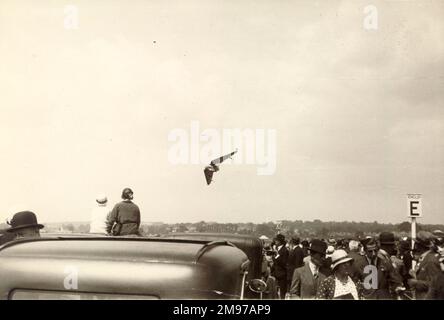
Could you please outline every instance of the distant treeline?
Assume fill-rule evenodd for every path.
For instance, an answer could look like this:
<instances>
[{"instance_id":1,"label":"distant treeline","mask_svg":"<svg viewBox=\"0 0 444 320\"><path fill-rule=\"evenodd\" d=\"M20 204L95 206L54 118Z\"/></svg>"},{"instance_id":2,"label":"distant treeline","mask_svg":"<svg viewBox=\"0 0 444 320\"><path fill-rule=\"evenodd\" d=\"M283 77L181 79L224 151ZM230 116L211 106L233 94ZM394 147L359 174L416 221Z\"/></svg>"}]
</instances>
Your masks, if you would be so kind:
<instances>
[{"instance_id":1,"label":"distant treeline","mask_svg":"<svg viewBox=\"0 0 444 320\"><path fill-rule=\"evenodd\" d=\"M221 223L200 221L196 223L177 223L173 224L161 223L141 224L141 230L142 234L151 236L162 235L174 232L203 232L226 233L248 234L258 236L264 235L271 238L279 232L289 237L294 236L298 236L302 238L311 238L315 237L324 238L351 238L362 237L368 235L376 235L384 231L388 231L393 232L399 236L404 236L409 235L411 227L409 222L404 222L397 224L384 224L376 222L350 222L346 221L338 222L324 222L320 220L308 221L294 220L296 221L285 220L258 224L252 223ZM61 223L57 224L51 223L45 228L47 232L64 232L85 233L89 232L89 225L86 221L79 223ZM444 225L418 224L417 231L423 230L432 231L439 229L444 231ZM9 227L5 224L0 224L0 230Z\"/></svg>"},{"instance_id":2,"label":"distant treeline","mask_svg":"<svg viewBox=\"0 0 444 320\"><path fill-rule=\"evenodd\" d=\"M326 238L351 238L362 237L366 235L375 235L385 231L393 232L400 236L409 235L411 227L409 222L404 222L397 224L384 224L376 222L349 222L345 221L341 222L324 222L320 220L308 221L295 220L297 221L283 220L285 221L262 223L263 224L245 223L218 223L201 221L196 223L165 224L161 223L141 226L144 234L153 235L158 234L160 235L172 232L207 232L228 233L249 234L257 236L264 235L271 238L279 232L289 237L294 236L298 236L304 238L311 238L315 237ZM417 230L423 230L432 231L438 229L444 230L444 225L428 225L417 224Z\"/></svg>"}]
</instances>

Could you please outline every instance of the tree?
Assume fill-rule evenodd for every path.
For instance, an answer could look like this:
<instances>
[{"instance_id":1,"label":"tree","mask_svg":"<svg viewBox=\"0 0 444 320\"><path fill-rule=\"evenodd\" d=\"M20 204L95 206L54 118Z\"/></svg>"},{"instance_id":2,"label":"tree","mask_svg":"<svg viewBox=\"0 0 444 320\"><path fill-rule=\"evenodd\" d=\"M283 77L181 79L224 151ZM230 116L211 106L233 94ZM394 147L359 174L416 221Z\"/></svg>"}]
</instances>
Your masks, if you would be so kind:
<instances>
[{"instance_id":1,"label":"tree","mask_svg":"<svg viewBox=\"0 0 444 320\"><path fill-rule=\"evenodd\" d=\"M258 236L262 235L266 235L266 236L271 238L274 236L275 232L275 231L274 227L269 225L270 224L260 224L256 226L256 228L255 232Z\"/></svg>"},{"instance_id":2,"label":"tree","mask_svg":"<svg viewBox=\"0 0 444 320\"><path fill-rule=\"evenodd\" d=\"M74 225L71 223L67 224L65 224L62 226L64 230L72 232L74 231Z\"/></svg>"},{"instance_id":3,"label":"tree","mask_svg":"<svg viewBox=\"0 0 444 320\"><path fill-rule=\"evenodd\" d=\"M90 225L88 224L82 224L77 228L77 232L82 233L88 233L90 230Z\"/></svg>"},{"instance_id":4,"label":"tree","mask_svg":"<svg viewBox=\"0 0 444 320\"><path fill-rule=\"evenodd\" d=\"M409 232L411 229L411 224L408 222L403 222L399 224L398 223L397 229L398 231L403 232Z\"/></svg>"}]
</instances>

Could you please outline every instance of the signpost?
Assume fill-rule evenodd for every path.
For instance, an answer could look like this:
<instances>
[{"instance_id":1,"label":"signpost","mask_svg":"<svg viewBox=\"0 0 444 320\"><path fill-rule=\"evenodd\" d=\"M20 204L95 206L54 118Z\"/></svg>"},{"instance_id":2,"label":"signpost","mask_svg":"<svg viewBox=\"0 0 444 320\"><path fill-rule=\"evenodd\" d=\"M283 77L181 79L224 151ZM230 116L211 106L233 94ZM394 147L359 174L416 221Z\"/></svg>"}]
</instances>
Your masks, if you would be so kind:
<instances>
[{"instance_id":1,"label":"signpost","mask_svg":"<svg viewBox=\"0 0 444 320\"><path fill-rule=\"evenodd\" d=\"M416 219L420 217L422 217L422 195L420 194L407 194L407 203L408 215L411 219L411 230L412 244L412 248L413 250L414 243L414 239L416 239Z\"/></svg>"}]
</instances>

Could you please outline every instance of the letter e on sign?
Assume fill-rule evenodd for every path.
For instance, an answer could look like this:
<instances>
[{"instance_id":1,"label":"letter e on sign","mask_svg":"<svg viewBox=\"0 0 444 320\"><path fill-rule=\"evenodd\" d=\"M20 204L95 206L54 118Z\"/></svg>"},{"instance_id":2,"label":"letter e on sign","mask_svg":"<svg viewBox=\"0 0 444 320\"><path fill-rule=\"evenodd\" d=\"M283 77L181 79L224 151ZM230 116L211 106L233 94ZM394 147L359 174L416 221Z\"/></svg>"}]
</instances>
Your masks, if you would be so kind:
<instances>
[{"instance_id":1,"label":"letter e on sign","mask_svg":"<svg viewBox=\"0 0 444 320\"><path fill-rule=\"evenodd\" d=\"M407 194L407 204L408 216L411 218L421 217L422 215L422 199L421 194Z\"/></svg>"}]
</instances>

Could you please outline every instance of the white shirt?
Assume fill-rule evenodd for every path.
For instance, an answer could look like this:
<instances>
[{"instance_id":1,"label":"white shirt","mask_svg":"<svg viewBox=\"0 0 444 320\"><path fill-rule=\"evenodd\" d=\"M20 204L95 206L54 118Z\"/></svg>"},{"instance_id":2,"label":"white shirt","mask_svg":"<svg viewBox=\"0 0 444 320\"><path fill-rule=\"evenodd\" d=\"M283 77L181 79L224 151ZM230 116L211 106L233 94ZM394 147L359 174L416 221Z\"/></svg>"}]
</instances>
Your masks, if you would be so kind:
<instances>
[{"instance_id":1,"label":"white shirt","mask_svg":"<svg viewBox=\"0 0 444 320\"><path fill-rule=\"evenodd\" d=\"M318 275L319 273L319 267L317 266L310 260L308 263L309 263L309 267L311 271L313 276Z\"/></svg>"},{"instance_id":2,"label":"white shirt","mask_svg":"<svg viewBox=\"0 0 444 320\"><path fill-rule=\"evenodd\" d=\"M281 245L277 247L277 252L279 252L279 250L284 246L282 245ZM279 253L275 256L275 260L276 259L280 256Z\"/></svg>"},{"instance_id":3,"label":"white shirt","mask_svg":"<svg viewBox=\"0 0 444 320\"><path fill-rule=\"evenodd\" d=\"M100 204L92 210L91 215L90 233L107 234L106 229L106 224L108 215L110 211L105 203L105 205L100 205Z\"/></svg>"}]
</instances>

